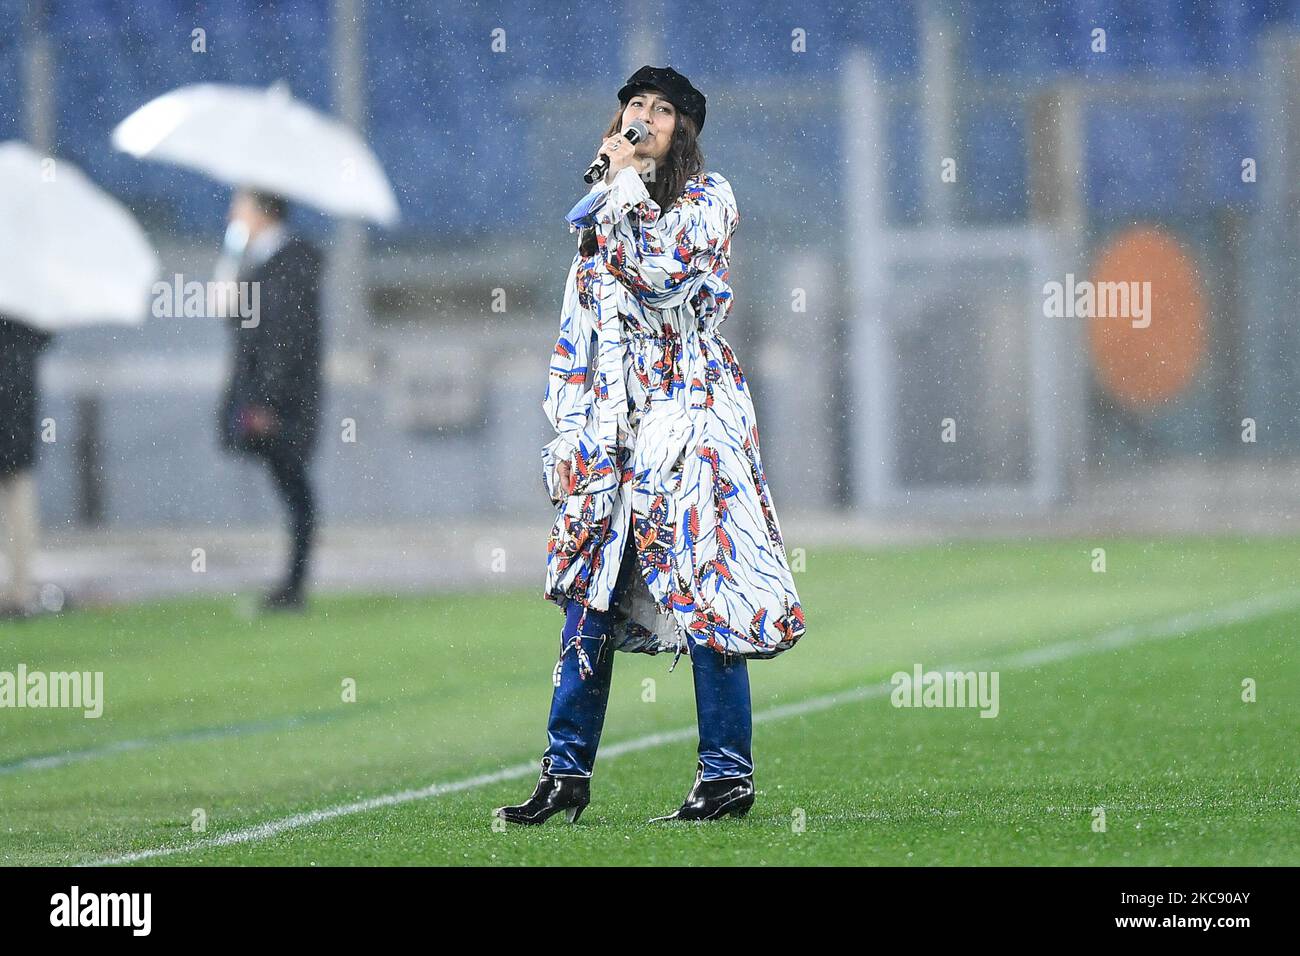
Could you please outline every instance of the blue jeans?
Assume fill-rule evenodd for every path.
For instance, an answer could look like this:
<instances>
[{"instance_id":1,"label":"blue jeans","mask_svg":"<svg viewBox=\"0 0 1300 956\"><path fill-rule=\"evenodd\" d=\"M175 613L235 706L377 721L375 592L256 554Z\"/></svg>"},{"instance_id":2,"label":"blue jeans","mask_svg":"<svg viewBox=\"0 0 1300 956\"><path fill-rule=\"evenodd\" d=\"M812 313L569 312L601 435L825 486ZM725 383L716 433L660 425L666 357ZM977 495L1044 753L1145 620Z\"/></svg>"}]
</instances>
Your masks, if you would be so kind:
<instances>
[{"instance_id":1,"label":"blue jeans","mask_svg":"<svg viewBox=\"0 0 1300 956\"><path fill-rule=\"evenodd\" d=\"M572 599L567 605L566 623L561 640L562 655L548 723L548 745L544 757L549 762L547 771L556 776L591 776L608 703L614 652L609 646L611 614L587 608L581 638L576 629L584 607ZM703 645L694 645L691 654L699 734L698 753L704 780L749 776L754 770L751 753L752 717L747 665L744 656L720 654ZM591 672L583 679L580 673L582 662L577 652L580 644ZM636 559L631 545L624 554L625 564Z\"/></svg>"},{"instance_id":2,"label":"blue jeans","mask_svg":"<svg viewBox=\"0 0 1300 956\"><path fill-rule=\"evenodd\" d=\"M566 622L561 638L561 652L559 681L555 688L547 728L548 746L544 755L548 772L558 776L590 776L603 726L609 696L614 651L608 646L609 614L591 609L587 610L580 641L588 666L593 670L584 680L579 672L582 662L576 647L565 649L575 637L584 606L572 600L566 606Z\"/></svg>"},{"instance_id":3,"label":"blue jeans","mask_svg":"<svg viewBox=\"0 0 1300 956\"><path fill-rule=\"evenodd\" d=\"M723 655L702 644L695 644L691 650L691 654L699 736L698 754L704 780L749 776L754 771L751 753L752 714L749 682L746 659L738 654Z\"/></svg>"}]
</instances>

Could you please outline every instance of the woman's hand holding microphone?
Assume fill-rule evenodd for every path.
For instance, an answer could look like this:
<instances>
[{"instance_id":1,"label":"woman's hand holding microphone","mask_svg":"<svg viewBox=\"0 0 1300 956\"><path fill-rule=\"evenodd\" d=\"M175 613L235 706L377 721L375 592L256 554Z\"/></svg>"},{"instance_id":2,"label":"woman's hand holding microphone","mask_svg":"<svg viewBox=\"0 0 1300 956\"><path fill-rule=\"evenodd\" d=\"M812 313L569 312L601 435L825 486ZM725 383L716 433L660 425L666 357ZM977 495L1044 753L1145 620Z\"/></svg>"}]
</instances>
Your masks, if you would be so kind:
<instances>
[{"instance_id":1,"label":"woman's hand holding microphone","mask_svg":"<svg viewBox=\"0 0 1300 956\"><path fill-rule=\"evenodd\" d=\"M636 166L635 147L621 133L609 137L604 140L598 150L598 156L602 154L609 158L609 164L605 179L606 184L610 183L621 169L630 166Z\"/></svg>"}]
</instances>

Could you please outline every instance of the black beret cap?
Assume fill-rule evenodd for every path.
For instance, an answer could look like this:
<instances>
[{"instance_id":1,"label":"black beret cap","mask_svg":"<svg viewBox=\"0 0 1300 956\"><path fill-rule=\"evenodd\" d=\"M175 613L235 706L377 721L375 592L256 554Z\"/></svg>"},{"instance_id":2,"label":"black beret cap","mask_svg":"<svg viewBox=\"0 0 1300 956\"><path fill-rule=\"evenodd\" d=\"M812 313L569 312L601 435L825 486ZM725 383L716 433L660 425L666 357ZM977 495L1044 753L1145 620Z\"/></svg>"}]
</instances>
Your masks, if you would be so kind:
<instances>
[{"instance_id":1,"label":"black beret cap","mask_svg":"<svg viewBox=\"0 0 1300 956\"><path fill-rule=\"evenodd\" d=\"M646 65L637 70L619 91L618 96L620 104L626 104L635 92L645 89L653 89L662 93L677 110L692 118L696 125L697 132L702 131L705 122L706 108L706 97L692 85L688 79L670 67L657 68Z\"/></svg>"}]
</instances>

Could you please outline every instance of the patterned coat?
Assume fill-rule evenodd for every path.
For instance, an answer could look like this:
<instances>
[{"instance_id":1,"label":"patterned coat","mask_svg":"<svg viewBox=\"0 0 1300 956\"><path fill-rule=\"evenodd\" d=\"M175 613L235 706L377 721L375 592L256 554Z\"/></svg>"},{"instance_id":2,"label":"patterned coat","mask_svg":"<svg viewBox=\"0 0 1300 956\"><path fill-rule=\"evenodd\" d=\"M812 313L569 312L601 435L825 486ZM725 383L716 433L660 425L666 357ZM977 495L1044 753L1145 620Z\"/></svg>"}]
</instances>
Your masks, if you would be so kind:
<instances>
[{"instance_id":1,"label":"patterned coat","mask_svg":"<svg viewBox=\"0 0 1300 956\"><path fill-rule=\"evenodd\" d=\"M563 608L570 599L614 615L614 648L649 653L686 650L699 641L717 650L759 658L772 657L793 646L804 633L804 617L792 577L771 492L765 480L753 404L740 363L719 330L733 302L728 280L730 240L739 218L729 182L714 172L688 180L681 200L664 214L633 169L625 167L607 185L600 181L569 214L570 229L594 227L599 250L593 257L576 256L569 272L543 407L558 433L542 451L542 476L557 513L547 544L545 597ZM611 608L628 540L638 576L623 568L627 585ZM555 464L570 460L577 482L571 490L560 487Z\"/></svg>"}]
</instances>

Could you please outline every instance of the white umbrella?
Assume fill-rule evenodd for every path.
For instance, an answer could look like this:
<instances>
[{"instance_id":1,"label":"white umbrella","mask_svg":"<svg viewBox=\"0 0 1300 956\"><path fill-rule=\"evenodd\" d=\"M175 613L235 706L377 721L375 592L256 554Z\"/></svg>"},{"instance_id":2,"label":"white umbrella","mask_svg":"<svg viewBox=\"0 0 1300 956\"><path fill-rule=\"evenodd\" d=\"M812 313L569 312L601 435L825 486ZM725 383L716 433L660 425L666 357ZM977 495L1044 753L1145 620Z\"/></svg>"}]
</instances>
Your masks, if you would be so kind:
<instances>
[{"instance_id":1,"label":"white umbrella","mask_svg":"<svg viewBox=\"0 0 1300 956\"><path fill-rule=\"evenodd\" d=\"M176 89L145 104L120 123L112 133L115 147L136 157L165 161L191 168L235 187L249 187L300 201L336 215L369 219L390 226L398 220L398 207L390 184L374 153L353 129L292 97L283 82L266 89L219 84L195 84Z\"/></svg>"},{"instance_id":2,"label":"white umbrella","mask_svg":"<svg viewBox=\"0 0 1300 956\"><path fill-rule=\"evenodd\" d=\"M44 156L22 142L0 142L0 273L0 313L50 331L100 322L139 324L148 313L150 292L159 268L158 260L143 230L127 209L68 162Z\"/></svg>"}]
</instances>

